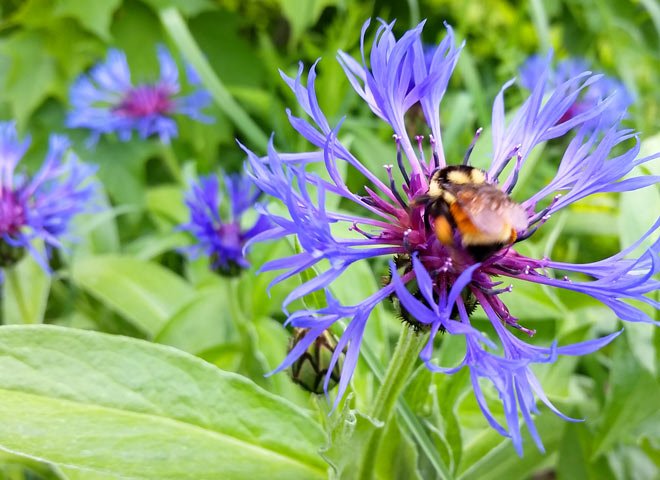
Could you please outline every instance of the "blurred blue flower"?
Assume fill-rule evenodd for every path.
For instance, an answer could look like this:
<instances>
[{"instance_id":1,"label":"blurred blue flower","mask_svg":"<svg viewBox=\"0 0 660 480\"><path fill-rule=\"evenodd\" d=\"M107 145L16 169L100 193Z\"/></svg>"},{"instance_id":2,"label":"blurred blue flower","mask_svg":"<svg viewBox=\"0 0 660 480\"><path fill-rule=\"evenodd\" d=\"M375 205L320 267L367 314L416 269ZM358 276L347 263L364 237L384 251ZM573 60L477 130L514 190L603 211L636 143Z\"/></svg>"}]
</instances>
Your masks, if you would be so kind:
<instances>
[{"instance_id":1,"label":"blurred blue flower","mask_svg":"<svg viewBox=\"0 0 660 480\"><path fill-rule=\"evenodd\" d=\"M266 216L257 214L255 206L261 193L249 178L236 174L223 175L224 189L220 191L220 182L218 176L214 175L205 176L191 182L190 186L185 198L185 203L189 210L190 221L180 226L181 230L190 232L195 238L194 244L181 250L193 260L203 253L210 258L212 268L223 275L234 276L250 265L242 252L246 242L267 229L271 225ZM256 219L250 228L244 226L248 212L253 213Z\"/></svg>"},{"instance_id":2,"label":"blurred blue flower","mask_svg":"<svg viewBox=\"0 0 660 480\"><path fill-rule=\"evenodd\" d=\"M660 177L624 177L659 154L639 159L639 143L635 133L612 124L596 133L590 125L605 123L613 103L611 98L568 116L575 103L601 78L584 72L559 81L549 79L547 68L537 79L523 105L505 122L504 94L513 82L506 83L494 100L491 130L493 144L490 169L482 172L490 189L509 195L535 146L571 132L573 136L562 158L556 176L542 190L518 204L513 219L487 203L482 209L487 218L468 208L468 221L486 228L507 228L512 240L476 259L458 228L452 227L450 242L440 242L426 211L431 176L447 166L442 139L439 107L462 47L456 45L451 27L430 58L421 40L423 23L396 39L392 31L393 24L380 23L368 58L364 48L369 21L362 27L362 55L358 61L342 51L337 55L350 83L374 114L392 127L396 148L393 164L385 164L381 172L372 171L338 139L342 121L332 127L320 108L315 89L316 63L310 69L304 86L302 64L295 79L282 74L309 120L287 113L294 129L315 147L311 152L279 154L270 142L266 158L248 151L249 173L263 193L281 202L285 209L264 210L273 223L248 243L295 237L301 248L300 253L264 264L262 271L283 270L273 284L315 267L322 273L294 288L284 301L284 307L316 290L325 290L328 307L301 309L288 314L287 324L310 330L301 342L291 351L276 371L289 367L323 331L342 319L349 320L327 371L332 371L341 352L346 352L335 406L344 393L356 365L365 325L373 308L385 299L395 297L417 327L430 329L430 341L419 356L433 370L445 371L431 362L436 333L445 331L465 337L467 352L462 365L470 369L478 402L491 424L502 434L511 438L518 453L522 452L519 413L540 447L530 413L536 412L535 396L554 409L529 368L532 363L551 362L559 355L584 355L612 341L616 334L580 344L545 348L527 345L509 332L510 327L532 336L535 332L520 325L501 299L512 287L500 288L497 279L509 277L579 292L603 301L624 321L658 323L629 301L641 301L658 309L659 303L646 295L659 289L652 276L660 271L658 240L638 259L624 259L633 248L597 263L576 266L517 254L512 243L531 237L555 212L591 194L633 190L657 183ZM341 305L328 290L352 263L380 257L395 257L386 284L357 305ZM484 400L478 378L485 378L495 385L505 406L506 429L494 420ZM481 305L498 340L494 342L470 325L469 312L476 301ZM408 130L407 115L421 106L429 139ZM340 174L339 161L363 178L350 184L361 185L359 193L350 189ZM584 273L592 280L555 279L554 271ZM308 164L319 164L326 170L321 176L316 170L307 169ZM645 236L653 235L660 225L660 219ZM512 167L506 177L502 173L508 165ZM467 164L474 140L464 160Z\"/></svg>"},{"instance_id":3,"label":"blurred blue flower","mask_svg":"<svg viewBox=\"0 0 660 480\"><path fill-rule=\"evenodd\" d=\"M34 175L29 176L17 171L17 167L31 143L29 139L19 140L14 122L1 122L0 130L0 269L14 265L28 250L41 266L48 272L47 258L52 248L62 247L60 240L66 235L72 218L78 214L91 211L94 207L95 184L90 180L95 168L80 162L74 154L68 151L70 144L66 137L52 134L49 141L49 150L41 167ZM46 259L33 245L34 240L42 240L46 247Z\"/></svg>"},{"instance_id":4,"label":"blurred blue flower","mask_svg":"<svg viewBox=\"0 0 660 480\"><path fill-rule=\"evenodd\" d=\"M627 109L633 102L633 97L622 82L602 74L599 79L583 92L559 121L564 121L576 115L592 108L609 98L609 103L601 115L584 124L593 129L601 127L606 128L627 117ZM520 69L520 83L526 89L531 91L547 70L547 86L548 90L555 88L569 79L589 70L589 64L585 59L572 58L560 61L553 70L548 58L535 55L530 57Z\"/></svg>"},{"instance_id":5,"label":"blurred blue flower","mask_svg":"<svg viewBox=\"0 0 660 480\"><path fill-rule=\"evenodd\" d=\"M169 51L163 46L158 46L157 53L160 66L160 77L155 83L142 83L135 85L131 79L131 74L124 52L112 48L108 53L106 61L93 67L89 74L81 75L72 86L70 92L70 100L73 107L67 118L67 127L72 128L83 128L91 130L90 144L96 143L101 135L115 132L122 141L129 141L134 130L142 139L156 135L165 143L178 134L177 125L173 115L184 115L202 122L209 122L213 120L201 112L211 101L210 93L200 87L189 95L180 95L179 70ZM188 84L198 87L200 80L191 68L187 68Z\"/></svg>"}]
</instances>

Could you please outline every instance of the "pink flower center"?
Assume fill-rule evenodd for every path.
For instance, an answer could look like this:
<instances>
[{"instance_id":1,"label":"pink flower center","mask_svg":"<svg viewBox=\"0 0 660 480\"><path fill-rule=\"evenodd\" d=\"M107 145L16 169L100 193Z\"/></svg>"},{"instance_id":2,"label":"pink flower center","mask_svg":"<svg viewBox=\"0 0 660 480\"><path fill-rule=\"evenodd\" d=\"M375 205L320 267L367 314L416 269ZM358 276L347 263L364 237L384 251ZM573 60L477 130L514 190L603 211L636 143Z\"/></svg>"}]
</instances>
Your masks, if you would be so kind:
<instances>
[{"instance_id":1,"label":"pink flower center","mask_svg":"<svg viewBox=\"0 0 660 480\"><path fill-rule=\"evenodd\" d=\"M241 237L240 226L236 223L232 222L219 226L217 230L221 243L225 248L233 250L239 250L239 252L242 247L241 242Z\"/></svg>"},{"instance_id":2,"label":"pink flower center","mask_svg":"<svg viewBox=\"0 0 660 480\"><path fill-rule=\"evenodd\" d=\"M5 187L0 186L0 235L6 235L4 234L15 235L24 226L26 222L24 205L19 200L15 192Z\"/></svg>"},{"instance_id":3,"label":"pink flower center","mask_svg":"<svg viewBox=\"0 0 660 480\"><path fill-rule=\"evenodd\" d=\"M129 91L119 105L115 108L115 112L121 115L133 118L138 118L152 115L165 114L169 113L172 109L173 105L170 96L170 92L162 86L156 85L141 85Z\"/></svg>"}]
</instances>

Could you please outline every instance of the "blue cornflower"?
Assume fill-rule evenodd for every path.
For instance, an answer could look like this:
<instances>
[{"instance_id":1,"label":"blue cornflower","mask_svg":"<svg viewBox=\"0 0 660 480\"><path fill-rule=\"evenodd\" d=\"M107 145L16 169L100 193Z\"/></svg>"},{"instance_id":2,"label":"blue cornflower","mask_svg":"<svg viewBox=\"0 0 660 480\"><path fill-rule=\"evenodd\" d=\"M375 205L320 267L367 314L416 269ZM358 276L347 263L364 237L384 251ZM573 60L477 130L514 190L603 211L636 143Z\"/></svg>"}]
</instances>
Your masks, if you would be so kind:
<instances>
[{"instance_id":1,"label":"blue cornflower","mask_svg":"<svg viewBox=\"0 0 660 480\"><path fill-rule=\"evenodd\" d=\"M580 113L595 107L609 97L609 105L598 118L586 123L591 129L599 128L599 123L606 128L614 124L627 115L626 110L633 102L633 97L623 83L610 76L601 75L601 77L588 88L583 93L564 114L560 121L564 121ZM558 62L553 70L548 71L548 60L542 57L535 55L530 57L520 69L520 83L526 89L531 91L538 82L542 75L548 75L547 88L551 89L590 69L587 60L576 58L571 58Z\"/></svg>"},{"instance_id":2,"label":"blue cornflower","mask_svg":"<svg viewBox=\"0 0 660 480\"><path fill-rule=\"evenodd\" d=\"M376 116L393 128L396 165L384 165L381 172L372 171L349 151L338 136L342 121L332 126L320 108L315 89L316 63L310 69L304 86L302 64L295 79L282 74L309 120L287 113L294 129L315 147L311 152L280 154L270 144L265 158L248 151L249 171L257 186L266 194L280 201L286 209L265 210L273 224L250 242L295 237L302 251L264 264L262 271L283 270L274 284L314 266L321 273L293 289L284 302L284 307L312 292L324 289L328 306L318 310L309 308L288 313L287 324L310 330L277 369L287 368L322 332L341 320L349 320L327 371L332 371L341 353L346 351L336 402L343 396L357 362L363 333L371 311L384 299L398 297L403 318L418 327L430 329L430 341L419 356L433 370L443 370L431 363L435 335L442 330L465 337L467 354L460 367L470 368L476 397L487 419L501 434L511 437L516 448L521 453L519 414L524 418L536 442L541 445L530 415L536 412L535 396L555 411L529 367L534 363L550 363L559 355L585 355L603 346L618 334L574 345L543 347L528 345L510 334L509 327L533 336L535 332L520 325L501 299L512 287L498 288L500 278L508 277L579 292L601 300L624 321L658 323L629 301L640 301L659 309L660 304L646 295L659 289L652 276L660 272L659 240L637 259L625 259L635 246L598 263L574 265L527 257L515 251L515 243L531 236L557 211L591 194L634 190L657 183L660 177L623 177L660 154L639 159L639 142L635 133L608 122L614 100L611 96L588 109L574 110L574 104L602 78L586 72L558 81L551 79L548 67L537 79L522 107L505 122L504 94L513 82L506 83L494 100L491 130L493 143L490 168L474 172L499 205L485 203L477 210L468 196L458 196L458 190L442 200L445 207L458 206L466 226L459 230L456 217L439 217L427 201L433 179L448 166L443 149L439 107L462 47L456 45L451 27L429 60L421 38L423 23L397 39L392 32L393 24L380 23L368 58L365 49L366 22L363 28L360 61L341 51L337 57L354 89ZM566 148L555 177L541 191L517 204L508 197L535 146L570 133L573 137ZM342 305L330 295L329 287L351 264L379 257L394 258L388 282L357 305ZM487 378L498 390L505 407L506 429L493 419L482 394L478 379ZM470 325L469 313L478 303L490 321L496 343ZM426 146L423 137L407 130L407 115L421 108L430 136ZM352 191L340 175L339 161L361 176L360 191ZM507 236L489 252L472 248L481 237L503 233ZM327 170L322 176L306 168L310 164L321 164ZM574 272L592 279L571 279L563 272ZM474 140L459 169L466 170ZM652 236L660 226L660 219L645 236ZM592 124L608 126L594 131ZM507 166L511 167L507 176L501 175Z\"/></svg>"},{"instance_id":3,"label":"blue cornflower","mask_svg":"<svg viewBox=\"0 0 660 480\"><path fill-rule=\"evenodd\" d=\"M67 118L67 127L72 128L83 128L91 130L90 144L94 144L102 134L115 132L122 141L128 141L135 130L141 138L157 135L165 144L179 132L173 115L184 115L202 122L209 122L213 120L201 112L211 101L210 93L201 88L188 95L180 95L179 70L169 51L163 46L158 46L157 53L160 66L160 77L155 83L133 83L125 54L121 50L111 49L108 53L106 61L93 67L89 74L80 76L70 89L70 100L73 107ZM188 83L193 86L198 86L200 81L195 72L188 68Z\"/></svg>"},{"instance_id":4,"label":"blue cornflower","mask_svg":"<svg viewBox=\"0 0 660 480\"><path fill-rule=\"evenodd\" d=\"M193 259L204 253L210 258L212 268L224 275L235 276L243 269L248 268L249 264L243 253L243 249L247 241L269 228L270 223L266 216L257 214L255 207L261 192L256 188L251 179L238 174L222 175L224 182L224 190L220 191L220 181L217 175L208 175L192 182L184 200L190 214L190 221L181 225L180 229L192 233L196 242L182 251ZM248 211L252 211L256 219L251 227L245 228L244 217ZM224 204L223 199L229 202Z\"/></svg>"},{"instance_id":5,"label":"blue cornflower","mask_svg":"<svg viewBox=\"0 0 660 480\"><path fill-rule=\"evenodd\" d=\"M18 164L30 145L30 139L19 140L14 122L0 122L0 269L14 265L28 250L44 269L48 270L47 260L33 245L33 240L40 240L45 243L47 256L52 248L61 248L61 237L66 235L71 219L78 214L91 211L94 206L93 199L95 192L94 183L90 181L94 168L80 162L73 153L68 152L70 143L66 137L58 135L51 135L49 143L49 150L41 167L32 177L16 171Z\"/></svg>"}]
</instances>

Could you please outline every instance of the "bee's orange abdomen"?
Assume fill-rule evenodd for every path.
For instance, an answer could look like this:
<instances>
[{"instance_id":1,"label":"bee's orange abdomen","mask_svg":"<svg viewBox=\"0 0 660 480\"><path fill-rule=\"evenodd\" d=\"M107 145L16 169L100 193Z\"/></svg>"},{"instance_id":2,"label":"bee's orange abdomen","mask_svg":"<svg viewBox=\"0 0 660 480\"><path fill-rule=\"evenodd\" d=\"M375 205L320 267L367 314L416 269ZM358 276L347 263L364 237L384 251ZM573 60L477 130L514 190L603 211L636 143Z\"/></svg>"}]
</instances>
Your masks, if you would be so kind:
<instances>
[{"instance_id":1,"label":"bee's orange abdomen","mask_svg":"<svg viewBox=\"0 0 660 480\"><path fill-rule=\"evenodd\" d=\"M517 237L517 231L513 228L511 228L511 232L508 244L512 244L516 241Z\"/></svg>"},{"instance_id":2,"label":"bee's orange abdomen","mask_svg":"<svg viewBox=\"0 0 660 480\"><path fill-rule=\"evenodd\" d=\"M438 216L433 220L435 233L437 238L442 244L447 245L451 245L453 242L453 230L450 224L447 219L443 216Z\"/></svg>"},{"instance_id":3,"label":"bee's orange abdomen","mask_svg":"<svg viewBox=\"0 0 660 480\"><path fill-rule=\"evenodd\" d=\"M450 204L450 212L453 218L457 228L462 235L468 234L469 235L474 235L479 234L479 229L473 224L468 215L457 203Z\"/></svg>"}]
</instances>

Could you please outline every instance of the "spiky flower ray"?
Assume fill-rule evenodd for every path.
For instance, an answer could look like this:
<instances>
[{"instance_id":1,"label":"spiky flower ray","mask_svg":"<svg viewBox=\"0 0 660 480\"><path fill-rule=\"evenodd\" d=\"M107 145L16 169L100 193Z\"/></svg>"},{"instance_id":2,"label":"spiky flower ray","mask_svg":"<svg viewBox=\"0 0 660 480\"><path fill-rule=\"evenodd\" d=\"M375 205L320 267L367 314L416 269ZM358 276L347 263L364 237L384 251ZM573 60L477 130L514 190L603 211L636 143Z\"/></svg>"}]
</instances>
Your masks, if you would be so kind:
<instances>
[{"instance_id":1,"label":"spiky flower ray","mask_svg":"<svg viewBox=\"0 0 660 480\"><path fill-rule=\"evenodd\" d=\"M440 328L465 336L467 348L465 364L474 378L488 378L503 395L508 430L499 425L498 432L511 437L520 453L519 410L531 430L535 396L549 404L528 365L553 361L557 354L580 355L590 353L613 339L615 335L580 344L543 349L527 345L513 337L507 328L516 328L532 336L534 332L519 324L500 297L511 288L500 288L494 277L509 277L581 292L603 301L624 321L651 321L628 300L658 305L644 295L658 287L648 279L658 272L657 243L637 260L626 260L627 251L596 264L569 266L549 260L528 258L508 246L477 263L458 241L452 248L442 245L424 221L424 205L416 200L427 192L432 172L447 165L442 143L439 106L462 46L456 46L451 28L430 57L421 40L422 23L396 40L390 24L381 23L376 33L367 67L365 48L366 23L362 31L361 62L340 51L338 58L350 82L375 115L392 127L396 145L392 165L385 165L382 172L372 172L338 140L341 122L333 128L320 108L315 91L316 63L312 66L304 86L302 65L294 79L282 74L309 119L300 118L287 111L293 128L319 150L295 154L279 154L271 143L264 159L247 150L250 175L264 192L284 203L286 215L265 210L274 226L251 240L255 242L295 236L302 252L267 263L261 270L284 270L273 282L278 282L316 266L324 266L319 275L292 290L283 306L323 288L329 305L321 310L307 309L289 314L289 324L311 329L306 343L343 318L349 322L336 351L347 350L335 406L345 391L358 359L360 343L370 311L394 292L419 323L429 325L432 339ZM601 78L583 72L549 88L547 67L528 97L509 122L505 122L504 93L513 82L508 82L494 99L492 121L492 158L486 179L510 193L515 188L518 175L535 147L549 140L573 133L556 175L543 190L520 203L528 215L527 226L515 232L520 240L533 235L552 214L593 193L631 191L657 182L659 177L622 177L657 156L638 158L639 146L635 133L607 124L604 112L611 105L610 97L584 112L565 115L578 98ZM392 281L357 305L343 306L328 293L332 283L354 262L395 255L408 259L408 266L400 275L392 268ZM471 327L460 291L467 289L474 293L492 324L504 356L498 356L485 348L485 336ZM430 134L427 141L406 131L405 114L413 105L421 106ZM364 177L364 192L352 192L341 177L338 162L346 162ZM556 269L585 273L594 279L589 281L557 280L552 273ZM425 301L406 294L400 287L415 280ZM475 379L475 395L491 424L496 425ZM327 179L306 170L306 164L324 162ZM290 365L307 345L303 344L290 352L278 371ZM328 205L337 205L336 196L354 205L350 212L330 209ZM420 356L430 368L434 342L430 341ZM463 329L448 316L457 308ZM498 178L512 161L513 167L507 178ZM595 122L604 127L595 131L589 126ZM542 207L546 198L552 198L548 206ZM647 235L657 231L657 223ZM625 153L612 155L614 149Z\"/></svg>"},{"instance_id":2,"label":"spiky flower ray","mask_svg":"<svg viewBox=\"0 0 660 480\"><path fill-rule=\"evenodd\" d=\"M45 271L49 270L47 258L52 249L62 247L61 241L67 234L72 219L78 214L91 211L97 207L94 200L96 193L96 185L91 178L96 168L79 161L69 149L70 143L66 137L59 135L51 135L47 155L38 171L30 177L16 170L30 143L29 137L20 142L14 122L1 122L0 127L0 244L13 249L23 249L29 252ZM33 240L42 240L46 247L46 257L33 246ZM3 262L3 266L10 266L18 259L10 258L10 263Z\"/></svg>"},{"instance_id":3,"label":"spiky flower ray","mask_svg":"<svg viewBox=\"0 0 660 480\"><path fill-rule=\"evenodd\" d=\"M608 97L612 97L608 107L603 113L601 120L605 120L606 126L616 122L622 114L627 117L626 110L633 102L633 97L623 84L615 78L604 75L599 81L573 104L565 114L567 118L585 110L592 108ZM549 72L549 82L550 86L556 85L589 69L589 64L586 60L579 58L569 58L559 62ZM537 83L538 79L548 67L547 61L539 56L535 55L530 57L520 69L520 83L525 89L532 90ZM594 130L601 126L598 121L593 121L586 124L589 129Z\"/></svg>"}]
</instances>

